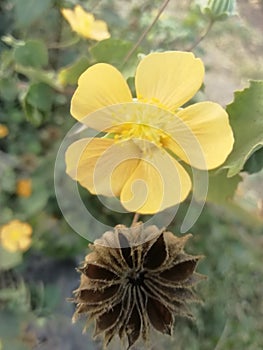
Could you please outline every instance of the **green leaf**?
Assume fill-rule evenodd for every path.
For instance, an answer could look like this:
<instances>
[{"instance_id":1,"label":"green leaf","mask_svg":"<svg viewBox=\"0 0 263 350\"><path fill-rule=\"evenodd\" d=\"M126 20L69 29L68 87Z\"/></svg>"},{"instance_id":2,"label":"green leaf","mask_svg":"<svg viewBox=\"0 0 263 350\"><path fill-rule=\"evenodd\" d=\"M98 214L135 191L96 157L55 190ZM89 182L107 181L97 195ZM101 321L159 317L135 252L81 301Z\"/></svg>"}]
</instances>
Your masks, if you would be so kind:
<instances>
[{"instance_id":1,"label":"green leaf","mask_svg":"<svg viewBox=\"0 0 263 350\"><path fill-rule=\"evenodd\" d=\"M214 171L209 172L209 185L207 197L207 201L210 202L217 204L224 204L233 198L234 195L239 182L242 180L241 176L237 175L231 178L227 177L227 170L221 171L214 170Z\"/></svg>"},{"instance_id":2,"label":"green leaf","mask_svg":"<svg viewBox=\"0 0 263 350\"><path fill-rule=\"evenodd\" d=\"M42 82L59 91L63 91L61 85L57 82L56 75L54 71L47 71L37 68L30 67L26 67L21 65L16 65L15 70L19 73L24 75L34 82Z\"/></svg>"},{"instance_id":3,"label":"green leaf","mask_svg":"<svg viewBox=\"0 0 263 350\"><path fill-rule=\"evenodd\" d=\"M124 59L126 55L133 46L134 45L130 42L117 39L109 38L111 39L104 40L99 42L90 49L91 54L92 54L97 61L109 63L115 65L120 65Z\"/></svg>"},{"instance_id":4,"label":"green leaf","mask_svg":"<svg viewBox=\"0 0 263 350\"><path fill-rule=\"evenodd\" d=\"M14 53L15 62L24 66L30 66L36 68L40 68L48 64L48 54L47 49L45 45L42 41L36 40L28 40L28 41L23 44L25 45L20 45L15 48Z\"/></svg>"},{"instance_id":5,"label":"green leaf","mask_svg":"<svg viewBox=\"0 0 263 350\"><path fill-rule=\"evenodd\" d=\"M15 79L14 79L10 77L8 78L4 78L0 79L0 92L1 98L7 101L14 101L17 96L17 85Z\"/></svg>"},{"instance_id":6,"label":"green leaf","mask_svg":"<svg viewBox=\"0 0 263 350\"><path fill-rule=\"evenodd\" d=\"M89 67L90 63L88 59L84 56L82 56L76 61L72 64L60 70L58 74L58 79L60 83L64 86L69 84L74 86L77 82L80 75Z\"/></svg>"},{"instance_id":7,"label":"green leaf","mask_svg":"<svg viewBox=\"0 0 263 350\"><path fill-rule=\"evenodd\" d=\"M27 98L27 102L32 106L44 112L49 112L51 108L53 100L53 90L51 87L44 83L38 83L36 84L32 84L29 89L26 98Z\"/></svg>"},{"instance_id":8,"label":"green leaf","mask_svg":"<svg viewBox=\"0 0 263 350\"><path fill-rule=\"evenodd\" d=\"M121 69L126 76L134 75L133 69L137 60L137 56L140 51L140 49L135 50L135 51L124 66L124 62L128 53L130 52L134 45L132 42L117 39L109 38L111 39L104 40L99 42L90 49L91 54L92 54L97 62L105 62L111 64L120 69Z\"/></svg>"},{"instance_id":9,"label":"green leaf","mask_svg":"<svg viewBox=\"0 0 263 350\"><path fill-rule=\"evenodd\" d=\"M133 96L136 96L135 79L134 77L128 77L127 82L128 85Z\"/></svg>"},{"instance_id":10,"label":"green leaf","mask_svg":"<svg viewBox=\"0 0 263 350\"><path fill-rule=\"evenodd\" d=\"M23 315L19 315L4 309L5 310L1 310L0 317L0 325L1 323L0 332L0 338L3 342L4 345L4 338L8 339L18 337L20 330L20 322L22 322L22 319ZM7 348L3 346L4 350Z\"/></svg>"},{"instance_id":11,"label":"green leaf","mask_svg":"<svg viewBox=\"0 0 263 350\"><path fill-rule=\"evenodd\" d=\"M234 101L229 105L227 107L227 111L229 115L231 124L234 134L235 141L233 150L227 159L223 167L228 169L228 176L230 177L235 175L241 171L248 158L263 145L263 81L251 81L250 86L242 91L236 92Z\"/></svg>"},{"instance_id":12,"label":"green leaf","mask_svg":"<svg viewBox=\"0 0 263 350\"><path fill-rule=\"evenodd\" d=\"M30 122L36 126L39 126L49 114L53 103L54 93L52 88L48 85L44 83L37 83L31 85L28 90L22 101L23 108L27 118Z\"/></svg>"},{"instance_id":13,"label":"green leaf","mask_svg":"<svg viewBox=\"0 0 263 350\"><path fill-rule=\"evenodd\" d=\"M15 172L11 165L11 164L0 168L0 186L1 192L13 193L15 192L16 184L16 177ZM2 158L1 160L3 162ZM2 157L2 153L1 156Z\"/></svg>"},{"instance_id":14,"label":"green leaf","mask_svg":"<svg viewBox=\"0 0 263 350\"><path fill-rule=\"evenodd\" d=\"M30 310L30 301L28 297L28 291L26 286L23 280L15 280L11 281L12 276L8 276L8 272L5 274L9 277L6 277L8 285L7 287L5 284L5 275L2 275L2 281L0 281L4 284L1 286L0 293L0 301L4 302L7 306L8 304L8 309L14 310L16 312L25 312Z\"/></svg>"},{"instance_id":15,"label":"green leaf","mask_svg":"<svg viewBox=\"0 0 263 350\"><path fill-rule=\"evenodd\" d=\"M10 50L0 50L0 72L1 76L6 77L7 72L8 72L11 70L13 70L13 51L9 49ZM1 40L4 41L2 36Z\"/></svg>"},{"instance_id":16,"label":"green leaf","mask_svg":"<svg viewBox=\"0 0 263 350\"><path fill-rule=\"evenodd\" d=\"M28 104L26 100L24 100L22 105L23 105L24 112L28 121L37 127L41 125L44 120L44 116L37 108L33 107L29 104Z\"/></svg>"},{"instance_id":17,"label":"green leaf","mask_svg":"<svg viewBox=\"0 0 263 350\"><path fill-rule=\"evenodd\" d=\"M254 153L252 155L245 164L243 170L251 174L254 173L259 172L262 168L263 170L263 147L262 147Z\"/></svg>"},{"instance_id":18,"label":"green leaf","mask_svg":"<svg viewBox=\"0 0 263 350\"><path fill-rule=\"evenodd\" d=\"M7 270L13 268L18 265L22 262L22 253L20 252L10 252L6 250L0 246L0 270Z\"/></svg>"},{"instance_id":19,"label":"green leaf","mask_svg":"<svg viewBox=\"0 0 263 350\"><path fill-rule=\"evenodd\" d=\"M18 28L28 27L34 22L40 18L44 18L43 17L47 11L51 6L53 0L13 0L15 13L15 23Z\"/></svg>"},{"instance_id":20,"label":"green leaf","mask_svg":"<svg viewBox=\"0 0 263 350\"><path fill-rule=\"evenodd\" d=\"M41 181L35 180L33 182L33 191L30 197L26 198L19 197L17 200L16 212L20 212L27 217L31 217L35 215L43 210L47 204L50 193L49 192L49 188L43 184L44 180Z\"/></svg>"}]
</instances>

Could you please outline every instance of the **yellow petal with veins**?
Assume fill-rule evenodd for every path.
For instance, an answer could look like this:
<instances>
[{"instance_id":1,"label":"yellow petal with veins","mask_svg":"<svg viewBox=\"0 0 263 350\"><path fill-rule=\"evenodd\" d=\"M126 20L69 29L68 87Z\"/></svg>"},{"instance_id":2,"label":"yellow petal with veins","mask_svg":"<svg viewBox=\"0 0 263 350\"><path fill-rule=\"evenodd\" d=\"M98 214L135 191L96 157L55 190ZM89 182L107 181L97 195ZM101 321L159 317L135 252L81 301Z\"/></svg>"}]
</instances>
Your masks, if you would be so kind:
<instances>
[{"instance_id":1,"label":"yellow petal with veins","mask_svg":"<svg viewBox=\"0 0 263 350\"><path fill-rule=\"evenodd\" d=\"M153 53L146 56L138 65L135 77L135 83L138 100L155 104L173 111L180 107L194 96L201 86L204 78L204 67L202 61L189 52L171 51L160 53Z\"/></svg>"},{"instance_id":2,"label":"yellow petal with veins","mask_svg":"<svg viewBox=\"0 0 263 350\"><path fill-rule=\"evenodd\" d=\"M121 203L128 211L141 213L142 214L153 214L175 205L183 201L187 196L191 188L191 181L188 174L180 164L165 151L155 147L155 151L152 146L152 152L141 160L136 169L125 184L120 197Z\"/></svg>"},{"instance_id":3,"label":"yellow petal with veins","mask_svg":"<svg viewBox=\"0 0 263 350\"><path fill-rule=\"evenodd\" d=\"M96 130L113 133L119 136L124 132L136 125L138 126L146 126L153 129L161 131L170 121L174 119L174 114L166 110L161 109L154 105L135 101L133 102L123 103L110 106L101 109L95 112L90 114L82 120L82 123ZM138 137L137 133L131 134L130 134L131 137Z\"/></svg>"},{"instance_id":4,"label":"yellow petal with veins","mask_svg":"<svg viewBox=\"0 0 263 350\"><path fill-rule=\"evenodd\" d=\"M167 124L165 131L173 137L166 140L166 144L165 147L167 147L183 160L187 163L196 168L204 170L208 170L213 169L224 163L225 160L230 153L232 149L234 141L232 130L229 123L228 115L224 109L218 104L211 102L200 102L185 108L177 112L177 116L182 122L180 128L179 126L178 120L176 120Z\"/></svg>"},{"instance_id":5,"label":"yellow petal with veins","mask_svg":"<svg viewBox=\"0 0 263 350\"><path fill-rule=\"evenodd\" d=\"M73 143L68 149L66 153L66 157L67 173L74 179L80 182L81 185L89 190L93 194L98 194L108 196L119 196L123 186L132 173L135 169L139 162L140 154L140 150L132 141L116 142L112 139L86 138Z\"/></svg>"},{"instance_id":6,"label":"yellow petal with veins","mask_svg":"<svg viewBox=\"0 0 263 350\"><path fill-rule=\"evenodd\" d=\"M87 69L80 77L78 82L78 86L72 98L71 105L71 113L76 119L85 123L84 119L87 115L100 109L106 107L116 104L119 104L132 101L132 95L126 82L119 71L111 65L103 63L98 63Z\"/></svg>"}]
</instances>

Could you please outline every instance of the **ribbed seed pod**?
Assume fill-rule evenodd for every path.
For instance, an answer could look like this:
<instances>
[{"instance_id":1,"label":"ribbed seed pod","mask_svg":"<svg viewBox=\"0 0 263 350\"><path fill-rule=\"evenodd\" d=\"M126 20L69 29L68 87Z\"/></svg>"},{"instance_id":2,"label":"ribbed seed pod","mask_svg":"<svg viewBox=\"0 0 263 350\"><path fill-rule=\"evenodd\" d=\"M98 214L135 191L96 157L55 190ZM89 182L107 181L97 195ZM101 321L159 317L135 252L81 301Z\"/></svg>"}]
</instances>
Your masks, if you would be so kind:
<instances>
[{"instance_id":1,"label":"ribbed seed pod","mask_svg":"<svg viewBox=\"0 0 263 350\"><path fill-rule=\"evenodd\" d=\"M193 289L196 284L205 277L195 272L196 265L202 257L189 255L184 252L184 247L191 234L181 237L176 237L173 233L161 230L154 226L145 227L141 224L130 228L118 224L113 231L107 232L90 246L92 252L86 256L84 264L80 267L81 279L79 288L74 291L74 301L77 305L73 318L73 322L83 313L88 316L86 328L91 321L95 320L95 337L103 334L105 348L116 334L122 339L127 338L128 342L128 349L141 338L145 343L149 341L150 330L154 329L162 333L171 335L173 330L175 316L182 316L192 318L192 314L188 309L187 304L191 302L200 302Z\"/></svg>"}]
</instances>

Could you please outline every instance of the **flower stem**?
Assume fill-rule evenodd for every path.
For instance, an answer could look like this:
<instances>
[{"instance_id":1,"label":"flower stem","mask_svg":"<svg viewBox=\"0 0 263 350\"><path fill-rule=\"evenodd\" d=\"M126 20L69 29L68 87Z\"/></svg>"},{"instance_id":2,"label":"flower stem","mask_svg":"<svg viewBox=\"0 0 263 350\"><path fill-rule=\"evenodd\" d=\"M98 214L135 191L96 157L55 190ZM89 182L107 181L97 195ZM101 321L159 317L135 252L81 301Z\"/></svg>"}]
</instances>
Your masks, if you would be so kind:
<instances>
[{"instance_id":1,"label":"flower stem","mask_svg":"<svg viewBox=\"0 0 263 350\"><path fill-rule=\"evenodd\" d=\"M91 7L90 12L93 12L95 9L96 8L99 6L102 1L103 0L99 0Z\"/></svg>"},{"instance_id":2,"label":"flower stem","mask_svg":"<svg viewBox=\"0 0 263 350\"><path fill-rule=\"evenodd\" d=\"M165 0L159 9L159 10L156 16L152 22L144 31L139 38L135 44L127 54L124 59L122 67L123 66L124 66L139 46L146 36L150 31L156 23L163 12L167 6L170 0Z\"/></svg>"},{"instance_id":3,"label":"flower stem","mask_svg":"<svg viewBox=\"0 0 263 350\"><path fill-rule=\"evenodd\" d=\"M140 214L136 212L132 221L131 227L135 226L139 219Z\"/></svg>"},{"instance_id":4,"label":"flower stem","mask_svg":"<svg viewBox=\"0 0 263 350\"><path fill-rule=\"evenodd\" d=\"M213 19L210 19L210 20L206 29L200 37L198 38L197 39L188 49L185 50L187 51L191 51L206 37L210 31L212 27L215 22Z\"/></svg>"}]
</instances>

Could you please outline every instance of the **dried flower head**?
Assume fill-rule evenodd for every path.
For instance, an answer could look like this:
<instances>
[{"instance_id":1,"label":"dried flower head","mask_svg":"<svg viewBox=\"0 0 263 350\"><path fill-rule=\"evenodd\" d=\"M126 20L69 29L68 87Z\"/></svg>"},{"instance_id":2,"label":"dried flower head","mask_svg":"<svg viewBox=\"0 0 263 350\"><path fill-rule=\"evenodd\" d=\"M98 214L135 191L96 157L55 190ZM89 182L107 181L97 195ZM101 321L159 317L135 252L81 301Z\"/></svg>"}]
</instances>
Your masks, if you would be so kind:
<instances>
[{"instance_id":1,"label":"dried flower head","mask_svg":"<svg viewBox=\"0 0 263 350\"><path fill-rule=\"evenodd\" d=\"M93 251L86 256L84 264L80 269L81 273L81 280L79 288L74 291L74 301L77 305L73 320L77 319L79 315L84 314L88 316L86 329L91 321L95 320L95 337L102 334L104 338L104 347L108 344L117 333L122 341L127 337L128 341L128 349L141 338L145 342L149 342L150 333L152 329L171 336L176 315L177 316L193 317L187 307L187 303L200 301L193 290L194 285L205 277L195 272L196 266L201 257L189 255L184 252L184 247L191 234L180 238L169 232L158 229L155 225L145 228L141 223L134 227L128 228L122 225L116 226L113 232L107 232L90 246Z\"/></svg>"}]
</instances>

